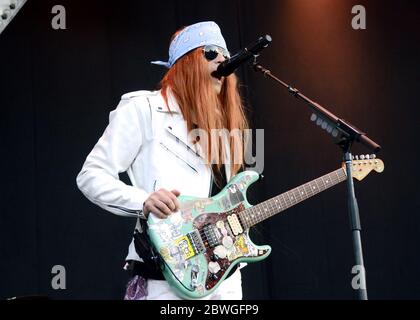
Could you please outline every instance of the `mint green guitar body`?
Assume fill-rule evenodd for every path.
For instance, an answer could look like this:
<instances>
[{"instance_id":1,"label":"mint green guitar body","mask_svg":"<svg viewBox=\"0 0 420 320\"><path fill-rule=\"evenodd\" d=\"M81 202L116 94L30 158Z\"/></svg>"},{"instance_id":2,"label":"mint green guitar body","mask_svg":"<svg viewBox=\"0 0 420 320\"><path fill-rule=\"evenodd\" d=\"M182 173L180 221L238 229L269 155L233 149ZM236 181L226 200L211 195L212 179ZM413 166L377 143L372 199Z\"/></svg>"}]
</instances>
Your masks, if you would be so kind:
<instances>
[{"instance_id":1,"label":"mint green guitar body","mask_svg":"<svg viewBox=\"0 0 420 320\"><path fill-rule=\"evenodd\" d=\"M255 262L266 258L271 252L271 246L257 246L250 240L244 219L239 212L251 207L246 198L246 192L249 186L260 178L255 171L245 171L235 176L218 195L211 198L198 198L180 195L179 199L181 206L180 210L165 219L148 218L148 234L155 249L160 255L162 262L162 270L165 278L178 296L188 299L195 299L204 297L212 293L225 279L234 266L242 262Z\"/></svg>"}]
</instances>

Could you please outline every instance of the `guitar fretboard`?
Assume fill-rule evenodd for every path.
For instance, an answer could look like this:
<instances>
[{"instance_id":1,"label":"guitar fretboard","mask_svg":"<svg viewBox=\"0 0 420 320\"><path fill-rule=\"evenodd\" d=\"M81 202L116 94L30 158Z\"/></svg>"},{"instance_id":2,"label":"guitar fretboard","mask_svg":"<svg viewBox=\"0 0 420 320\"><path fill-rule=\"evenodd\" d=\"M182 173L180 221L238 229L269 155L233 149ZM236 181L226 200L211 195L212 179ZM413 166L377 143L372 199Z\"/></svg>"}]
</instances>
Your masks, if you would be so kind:
<instances>
[{"instance_id":1,"label":"guitar fretboard","mask_svg":"<svg viewBox=\"0 0 420 320\"><path fill-rule=\"evenodd\" d=\"M243 211L239 213L240 218L242 223L245 228L248 228L303 201L347 179L344 169L340 167L340 169L313 180L289 191L281 194Z\"/></svg>"}]
</instances>

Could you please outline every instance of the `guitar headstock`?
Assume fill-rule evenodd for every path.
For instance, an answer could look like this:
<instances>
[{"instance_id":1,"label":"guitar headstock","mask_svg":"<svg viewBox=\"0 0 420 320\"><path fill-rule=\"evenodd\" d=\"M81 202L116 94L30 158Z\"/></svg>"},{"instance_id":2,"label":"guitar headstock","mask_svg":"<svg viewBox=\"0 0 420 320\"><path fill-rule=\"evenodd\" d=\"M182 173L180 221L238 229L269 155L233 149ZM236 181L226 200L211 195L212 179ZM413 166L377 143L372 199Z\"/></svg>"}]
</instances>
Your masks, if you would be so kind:
<instances>
[{"instance_id":1,"label":"guitar headstock","mask_svg":"<svg viewBox=\"0 0 420 320\"><path fill-rule=\"evenodd\" d=\"M352 162L352 169L351 171L352 177L360 181L362 180L373 170L379 173L384 172L384 165L383 160L377 159L375 155L362 155L360 156L356 156ZM343 163L343 167L345 170L345 163Z\"/></svg>"}]
</instances>

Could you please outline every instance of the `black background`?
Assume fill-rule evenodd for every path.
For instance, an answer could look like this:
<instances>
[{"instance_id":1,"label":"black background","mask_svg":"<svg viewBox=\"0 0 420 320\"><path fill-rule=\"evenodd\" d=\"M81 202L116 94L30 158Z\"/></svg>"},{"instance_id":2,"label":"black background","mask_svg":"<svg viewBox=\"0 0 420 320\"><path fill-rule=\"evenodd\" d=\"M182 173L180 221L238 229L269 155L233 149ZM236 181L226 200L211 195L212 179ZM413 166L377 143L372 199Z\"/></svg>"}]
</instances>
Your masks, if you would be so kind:
<instances>
[{"instance_id":1,"label":"black background","mask_svg":"<svg viewBox=\"0 0 420 320\"><path fill-rule=\"evenodd\" d=\"M0 298L40 294L55 299L122 299L127 276L122 268L135 221L110 214L90 203L77 189L75 179L87 155L107 125L109 112L115 108L122 94L133 90L154 89L164 73L164 69L148 64L152 60L166 60L170 35L179 27L201 21L214 20L220 25L230 50L234 52L264 34L271 34L274 43L262 55L260 61L278 76L330 110L368 132L369 136L384 147L379 156L385 163L385 173L370 175L356 186L363 230L362 234L369 298L374 299L415 299L420 297L420 261L417 250L419 239L419 206L416 169L419 120L418 106L419 8L415 1L306 0L162 1L29 1L0 36L0 136L2 179L0 197ZM347 209L345 184L342 184L259 225L252 233L257 243L272 245L273 252L269 259L242 269L244 299L355 299L351 284L354 259ZM306 105L290 96L285 89L244 67L238 71L249 117L253 128L265 129L264 179L250 190L250 202L256 203L338 168L341 162L341 154L328 135L309 122L310 112ZM367 30L353 30L351 7L363 4L367 12ZM67 30L53 30L51 8L57 4L65 5ZM53 290L51 285L53 265L63 265L66 270L66 290ZM356 145L354 152L369 153L366 149Z\"/></svg>"}]
</instances>

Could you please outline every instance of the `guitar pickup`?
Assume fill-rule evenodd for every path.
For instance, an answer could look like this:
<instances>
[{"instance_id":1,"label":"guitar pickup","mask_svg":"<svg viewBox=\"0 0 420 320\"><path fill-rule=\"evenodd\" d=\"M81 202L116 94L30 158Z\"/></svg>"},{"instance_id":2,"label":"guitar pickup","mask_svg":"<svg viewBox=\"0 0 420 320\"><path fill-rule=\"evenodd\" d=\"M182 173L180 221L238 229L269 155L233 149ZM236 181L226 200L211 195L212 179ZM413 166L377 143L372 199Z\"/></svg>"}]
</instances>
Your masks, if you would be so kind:
<instances>
[{"instance_id":1,"label":"guitar pickup","mask_svg":"<svg viewBox=\"0 0 420 320\"><path fill-rule=\"evenodd\" d=\"M206 252L205 247L199 232L198 230L194 230L186 235L189 237L190 242L193 247L196 254Z\"/></svg>"},{"instance_id":2,"label":"guitar pickup","mask_svg":"<svg viewBox=\"0 0 420 320\"><path fill-rule=\"evenodd\" d=\"M221 236L220 232L217 229L217 227L211 224L207 224L209 225L205 225L203 228L204 235L207 241L209 246L213 248L220 244L220 240Z\"/></svg>"},{"instance_id":3,"label":"guitar pickup","mask_svg":"<svg viewBox=\"0 0 420 320\"><path fill-rule=\"evenodd\" d=\"M236 236L243 233L243 229L240 222L238 217L235 213L227 217L228 222L233 234Z\"/></svg>"}]
</instances>

